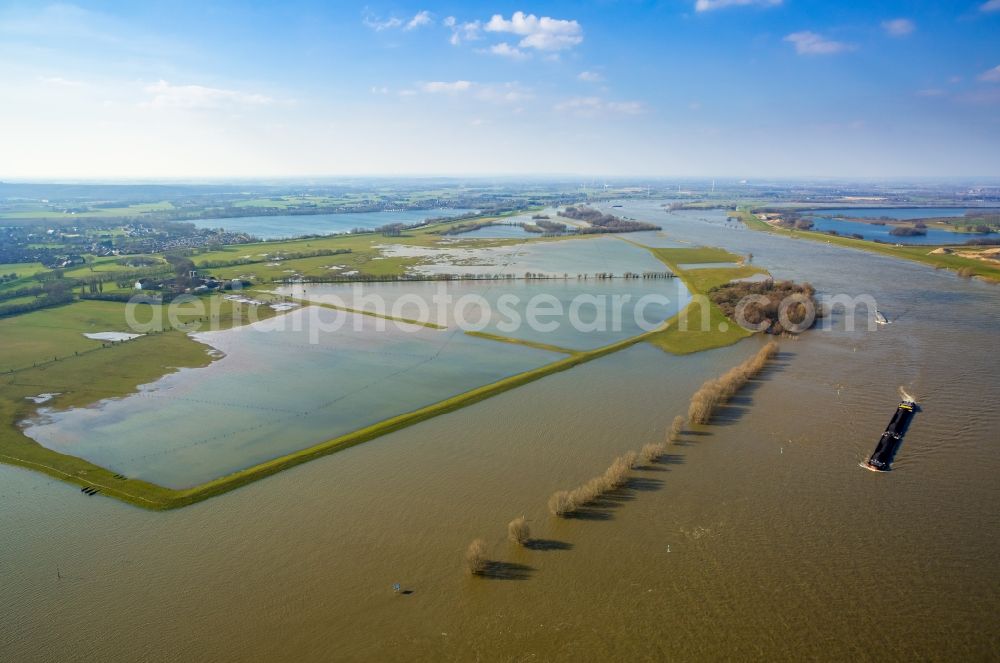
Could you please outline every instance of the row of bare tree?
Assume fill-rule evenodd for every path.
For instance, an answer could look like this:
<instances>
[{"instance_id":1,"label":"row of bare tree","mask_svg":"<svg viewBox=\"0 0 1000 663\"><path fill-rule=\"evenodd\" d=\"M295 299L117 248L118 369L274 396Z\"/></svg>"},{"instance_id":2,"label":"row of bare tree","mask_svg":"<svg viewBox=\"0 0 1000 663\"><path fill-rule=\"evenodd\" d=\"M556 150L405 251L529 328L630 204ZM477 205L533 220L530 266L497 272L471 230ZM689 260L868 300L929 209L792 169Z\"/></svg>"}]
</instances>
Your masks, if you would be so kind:
<instances>
[{"instance_id":1,"label":"row of bare tree","mask_svg":"<svg viewBox=\"0 0 1000 663\"><path fill-rule=\"evenodd\" d=\"M772 340L752 357L730 370L719 378L712 379L705 382L693 396L689 407L688 418L693 424L707 424L718 407L722 406L727 402L751 379L761 372L770 359L774 357L778 350L778 344Z\"/></svg>"},{"instance_id":2,"label":"row of bare tree","mask_svg":"<svg viewBox=\"0 0 1000 663\"><path fill-rule=\"evenodd\" d=\"M644 445L639 452L630 451L616 458L602 474L571 490L561 490L553 493L548 502L549 512L558 517L570 517L576 512L599 499L603 495L626 486L631 471L640 463L649 464L656 462L666 454L671 444L677 442L684 428L685 420L683 416L676 416L662 441ZM715 409L725 403L751 379L760 373L777 352L779 346L772 340L752 357L718 378L707 381L692 397L688 418L693 424L708 424ZM487 575L493 562L489 561L487 542L477 537L467 548L465 561L468 572L474 575ZM508 540L523 547L531 543L530 528L524 515L508 522Z\"/></svg>"}]
</instances>

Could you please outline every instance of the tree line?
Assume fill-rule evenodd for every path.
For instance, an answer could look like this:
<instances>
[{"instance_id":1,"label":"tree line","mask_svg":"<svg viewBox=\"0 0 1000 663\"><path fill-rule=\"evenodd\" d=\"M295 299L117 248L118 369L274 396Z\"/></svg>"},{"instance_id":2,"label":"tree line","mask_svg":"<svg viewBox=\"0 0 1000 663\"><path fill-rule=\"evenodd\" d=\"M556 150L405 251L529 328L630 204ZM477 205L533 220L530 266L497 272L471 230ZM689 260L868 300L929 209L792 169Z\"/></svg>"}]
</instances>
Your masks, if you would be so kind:
<instances>
[{"instance_id":1,"label":"tree line","mask_svg":"<svg viewBox=\"0 0 1000 663\"><path fill-rule=\"evenodd\" d=\"M645 444L639 452L629 451L613 460L609 467L601 474L573 489L556 491L548 500L550 514L562 518L570 518L589 505L593 505L603 496L626 486L632 471L642 463L648 465L662 460L671 446L679 440L686 423L685 417L677 415L673 420L662 441ZM761 372L778 351L778 344L772 340L750 358L718 378L707 381L692 397L688 412L688 421L697 424L708 424L717 408L724 404L754 377ZM465 569L472 576L494 577L502 572L503 563L491 560L486 540L476 537L465 550ZM507 541L519 546L532 547L531 529L523 515L510 521L507 526Z\"/></svg>"},{"instance_id":2,"label":"tree line","mask_svg":"<svg viewBox=\"0 0 1000 663\"><path fill-rule=\"evenodd\" d=\"M821 311L815 297L815 289L810 283L798 284L791 281L776 281L769 279L765 281L747 281L733 282L714 288L708 292L709 299L718 306L726 317L748 325L755 330L766 324L764 331L770 334L779 335L787 332L781 320L781 309L783 302L788 301L785 312L786 319L797 327L806 322L812 313L819 318Z\"/></svg>"},{"instance_id":3,"label":"tree line","mask_svg":"<svg viewBox=\"0 0 1000 663\"><path fill-rule=\"evenodd\" d=\"M586 222L591 227L579 228L575 231L580 234L611 233L644 231L651 230L661 230L660 226L654 224L632 220L628 220L609 214L603 213L593 208L582 206L568 206L563 210L559 212L560 216Z\"/></svg>"}]
</instances>

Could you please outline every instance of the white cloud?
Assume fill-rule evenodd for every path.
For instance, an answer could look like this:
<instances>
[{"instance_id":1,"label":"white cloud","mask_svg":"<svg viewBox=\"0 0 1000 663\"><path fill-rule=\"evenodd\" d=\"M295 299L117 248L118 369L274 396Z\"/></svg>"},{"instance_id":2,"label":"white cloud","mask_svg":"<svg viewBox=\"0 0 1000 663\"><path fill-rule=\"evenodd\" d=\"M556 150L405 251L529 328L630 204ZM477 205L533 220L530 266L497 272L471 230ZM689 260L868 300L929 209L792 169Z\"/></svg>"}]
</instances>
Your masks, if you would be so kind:
<instances>
[{"instance_id":1,"label":"white cloud","mask_svg":"<svg viewBox=\"0 0 1000 663\"><path fill-rule=\"evenodd\" d=\"M159 109L213 109L225 107L266 105L274 103L274 99L265 95L196 85L172 85L161 79L156 83L145 87L145 92L151 96L148 100L140 104L141 107Z\"/></svg>"},{"instance_id":2,"label":"white cloud","mask_svg":"<svg viewBox=\"0 0 1000 663\"><path fill-rule=\"evenodd\" d=\"M895 37L900 37L909 35L916 29L916 25L912 20L904 18L895 19L883 21L881 25L888 35Z\"/></svg>"},{"instance_id":3,"label":"white cloud","mask_svg":"<svg viewBox=\"0 0 1000 663\"><path fill-rule=\"evenodd\" d=\"M371 15L366 15L363 19L364 25L378 32L401 27L403 23L402 19L395 17L383 20Z\"/></svg>"},{"instance_id":4,"label":"white cloud","mask_svg":"<svg viewBox=\"0 0 1000 663\"><path fill-rule=\"evenodd\" d=\"M517 45L522 48L532 48L544 51L555 51L569 49L583 42L582 28L576 20L555 19L544 16L540 18L517 10L508 21L499 14L495 14L485 26L485 31L492 32L510 33L523 37Z\"/></svg>"},{"instance_id":5,"label":"white cloud","mask_svg":"<svg viewBox=\"0 0 1000 663\"><path fill-rule=\"evenodd\" d=\"M463 41L473 41L480 38L479 34L482 27L481 22L477 20L469 22L459 23L454 16L448 16L443 21L443 25L451 29L452 33L449 39L450 43L457 46Z\"/></svg>"},{"instance_id":6,"label":"white cloud","mask_svg":"<svg viewBox=\"0 0 1000 663\"><path fill-rule=\"evenodd\" d=\"M586 97L573 97L557 104L553 107L557 112L568 113L583 117L594 117L614 113L632 115L640 114L645 110L641 102L631 101L620 102L606 101L600 97L592 96Z\"/></svg>"},{"instance_id":7,"label":"white cloud","mask_svg":"<svg viewBox=\"0 0 1000 663\"><path fill-rule=\"evenodd\" d=\"M1000 0L989 0L979 6L980 11L985 12L989 12L1000 11Z\"/></svg>"},{"instance_id":8,"label":"white cloud","mask_svg":"<svg viewBox=\"0 0 1000 663\"><path fill-rule=\"evenodd\" d=\"M451 82L436 81L424 83L420 87L421 91L428 93L450 93L465 92L469 90L474 86L473 82L465 80L459 80Z\"/></svg>"},{"instance_id":9,"label":"white cloud","mask_svg":"<svg viewBox=\"0 0 1000 663\"><path fill-rule=\"evenodd\" d=\"M598 72L586 71L581 71L577 76L578 80L589 82L600 82L604 80L604 76Z\"/></svg>"},{"instance_id":10,"label":"white cloud","mask_svg":"<svg viewBox=\"0 0 1000 663\"><path fill-rule=\"evenodd\" d=\"M39 82L52 87L69 88L80 88L85 86L86 84L80 81L66 79L58 76L46 77L43 76L38 78Z\"/></svg>"},{"instance_id":11,"label":"white cloud","mask_svg":"<svg viewBox=\"0 0 1000 663\"><path fill-rule=\"evenodd\" d=\"M384 86L378 87L380 86L374 86L370 88L372 94L380 94L384 95L389 93L389 88Z\"/></svg>"},{"instance_id":12,"label":"white cloud","mask_svg":"<svg viewBox=\"0 0 1000 663\"><path fill-rule=\"evenodd\" d=\"M639 114L644 112L644 107L640 102L634 101L627 101L625 102L608 102L607 106L608 110L619 113L633 115Z\"/></svg>"},{"instance_id":13,"label":"white cloud","mask_svg":"<svg viewBox=\"0 0 1000 663\"><path fill-rule=\"evenodd\" d=\"M479 85L475 97L482 101L501 104L519 103L529 99L533 96L531 92L521 87L519 83L515 82L510 82L501 84L493 84Z\"/></svg>"},{"instance_id":14,"label":"white cloud","mask_svg":"<svg viewBox=\"0 0 1000 663\"><path fill-rule=\"evenodd\" d=\"M595 114L603 108L603 100L598 97L575 97L559 103L554 107L556 111L563 112L572 112L578 114Z\"/></svg>"},{"instance_id":15,"label":"white cloud","mask_svg":"<svg viewBox=\"0 0 1000 663\"><path fill-rule=\"evenodd\" d=\"M488 50L489 53L515 60L524 60L530 57L529 54L515 47L511 47L507 42L502 42L491 46Z\"/></svg>"},{"instance_id":16,"label":"white cloud","mask_svg":"<svg viewBox=\"0 0 1000 663\"><path fill-rule=\"evenodd\" d=\"M404 28L404 30L412 30L432 24L432 20L430 12L426 10L422 10L415 14L412 19L408 22Z\"/></svg>"},{"instance_id":17,"label":"white cloud","mask_svg":"<svg viewBox=\"0 0 1000 663\"><path fill-rule=\"evenodd\" d=\"M474 99L485 102L497 104L508 104L519 103L532 97L532 93L524 88L517 82L495 83L481 83L465 80L457 80L452 82L440 81L426 82L418 85L416 90L401 91L400 95L409 96L418 92L433 95L471 95Z\"/></svg>"},{"instance_id":18,"label":"white cloud","mask_svg":"<svg viewBox=\"0 0 1000 663\"><path fill-rule=\"evenodd\" d=\"M382 19L366 11L363 20L364 25L377 32L401 28L407 31L415 29L429 25L433 22L429 11L425 10L421 10L415 14L412 18L407 21L397 17L391 17L386 19Z\"/></svg>"},{"instance_id":19,"label":"white cloud","mask_svg":"<svg viewBox=\"0 0 1000 663\"><path fill-rule=\"evenodd\" d=\"M987 82L1000 82L1000 65L998 65L984 72L978 76L979 80Z\"/></svg>"},{"instance_id":20,"label":"white cloud","mask_svg":"<svg viewBox=\"0 0 1000 663\"><path fill-rule=\"evenodd\" d=\"M751 6L769 7L781 5L783 0L696 0L695 5L695 11L702 12L737 6Z\"/></svg>"},{"instance_id":21,"label":"white cloud","mask_svg":"<svg viewBox=\"0 0 1000 663\"><path fill-rule=\"evenodd\" d=\"M828 39L816 33L809 31L800 31L786 36L783 40L794 44L797 54L804 55L826 55L835 54L856 49L855 45Z\"/></svg>"}]
</instances>

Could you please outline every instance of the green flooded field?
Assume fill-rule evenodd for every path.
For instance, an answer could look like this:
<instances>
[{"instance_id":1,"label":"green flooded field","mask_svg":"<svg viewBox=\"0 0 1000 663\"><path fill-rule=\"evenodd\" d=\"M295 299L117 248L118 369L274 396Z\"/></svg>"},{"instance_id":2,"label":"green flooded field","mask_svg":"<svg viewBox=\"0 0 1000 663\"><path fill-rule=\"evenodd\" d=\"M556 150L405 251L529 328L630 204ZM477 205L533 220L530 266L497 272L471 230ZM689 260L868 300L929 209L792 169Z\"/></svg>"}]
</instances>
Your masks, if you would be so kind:
<instances>
[{"instance_id":1,"label":"green flooded field","mask_svg":"<svg viewBox=\"0 0 1000 663\"><path fill-rule=\"evenodd\" d=\"M310 306L255 325L228 330L193 334L195 339L225 356L203 368L184 369L144 386L134 395L60 412L44 410L25 427L26 434L50 449L80 457L125 475L177 489L187 488L316 444L558 359L559 355L533 348L499 343L459 333L421 328L376 330L379 319Z\"/></svg>"}]
</instances>

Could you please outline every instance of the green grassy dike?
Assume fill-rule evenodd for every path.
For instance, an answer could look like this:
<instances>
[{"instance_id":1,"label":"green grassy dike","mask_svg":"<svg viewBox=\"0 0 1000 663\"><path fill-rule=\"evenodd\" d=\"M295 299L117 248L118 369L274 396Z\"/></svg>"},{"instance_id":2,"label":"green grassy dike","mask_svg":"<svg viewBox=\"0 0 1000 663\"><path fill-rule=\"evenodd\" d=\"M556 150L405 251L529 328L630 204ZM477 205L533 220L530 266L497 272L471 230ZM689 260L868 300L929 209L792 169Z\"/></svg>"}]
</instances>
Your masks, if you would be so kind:
<instances>
[{"instance_id":1,"label":"green grassy dike","mask_svg":"<svg viewBox=\"0 0 1000 663\"><path fill-rule=\"evenodd\" d=\"M775 233L798 239L802 238L872 252L921 263L940 269L958 270L967 269L971 270L972 274L994 283L1000 283L1000 267L982 261L951 254L935 254L930 252L943 246L952 248L969 249L977 248L964 245L907 245L897 246L835 235L814 231L788 229L775 226L761 220L749 210L742 208L734 213L750 229Z\"/></svg>"},{"instance_id":2,"label":"green grassy dike","mask_svg":"<svg viewBox=\"0 0 1000 663\"><path fill-rule=\"evenodd\" d=\"M574 350L540 342L514 338L480 331L465 331L466 335L494 341L508 343L556 353L573 355L581 353L581 351Z\"/></svg>"},{"instance_id":3,"label":"green grassy dike","mask_svg":"<svg viewBox=\"0 0 1000 663\"><path fill-rule=\"evenodd\" d=\"M381 314L374 311L358 309L317 301L289 297L288 299L293 302L305 306L316 306L353 314L363 315L371 317L380 318L392 321L439 330L445 330L446 327L432 322L392 316L385 314Z\"/></svg>"},{"instance_id":4,"label":"green grassy dike","mask_svg":"<svg viewBox=\"0 0 1000 663\"><path fill-rule=\"evenodd\" d=\"M714 303L707 300L707 294L711 289L728 283L732 280L767 273L764 269L746 265L735 267L682 269L678 265L723 262L738 263L743 261L742 257L720 248L713 247L663 248L646 247L621 238L649 251L662 262L684 282L694 299L671 320L671 324L658 331L652 332L646 340L653 345L673 354L688 354L731 345L753 334L729 319Z\"/></svg>"}]
</instances>

